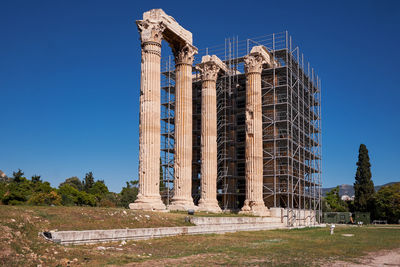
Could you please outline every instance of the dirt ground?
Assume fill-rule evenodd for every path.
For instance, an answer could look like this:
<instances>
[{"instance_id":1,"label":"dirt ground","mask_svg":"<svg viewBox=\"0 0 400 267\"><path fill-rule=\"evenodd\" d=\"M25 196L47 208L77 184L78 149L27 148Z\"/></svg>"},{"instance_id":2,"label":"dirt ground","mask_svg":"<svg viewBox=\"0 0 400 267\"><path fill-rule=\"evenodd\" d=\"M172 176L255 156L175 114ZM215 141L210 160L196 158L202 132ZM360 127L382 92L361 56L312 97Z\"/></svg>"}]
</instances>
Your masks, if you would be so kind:
<instances>
[{"instance_id":1,"label":"dirt ground","mask_svg":"<svg viewBox=\"0 0 400 267\"><path fill-rule=\"evenodd\" d=\"M219 254L201 254L197 255L194 255L177 258L168 258L160 260L152 260L140 263L130 263L122 266L128 267L137 266L144 266L142 267L149 266L192 266L192 261L197 260L195 261L200 260L206 258L214 258L221 257L221 262L216 261L215 264L222 265L224 264L223 257L225 255Z\"/></svg>"},{"instance_id":2,"label":"dirt ground","mask_svg":"<svg viewBox=\"0 0 400 267\"><path fill-rule=\"evenodd\" d=\"M186 235L147 240L136 240L77 246L65 246L45 240L37 233L52 229L65 230L109 229L118 228L159 227L185 225L186 214L174 213L147 213L115 208L61 207L5 206L0 205L0 266L113 266L260 266L400 266L400 227L395 225L354 227L350 226L336 226L334 235L330 235L328 227L324 228L281 230L227 233L222 235Z\"/></svg>"},{"instance_id":3,"label":"dirt ground","mask_svg":"<svg viewBox=\"0 0 400 267\"><path fill-rule=\"evenodd\" d=\"M396 249L394 250L386 250L375 252L370 253L367 255L357 259L353 262L336 261L322 266L327 266L353 267L370 266L368 267L393 266L400 266L400 249Z\"/></svg>"},{"instance_id":4,"label":"dirt ground","mask_svg":"<svg viewBox=\"0 0 400 267\"><path fill-rule=\"evenodd\" d=\"M336 261L321 265L325 267L331 266L340 267L365 267L398 266L400 267L400 249L390 250L391 251L386 250L375 252L370 253L367 255L357 259L354 259L353 262ZM125 267L140 266L177 266L175 265L184 266L190 266L193 260L198 260L202 258L216 258L221 257L221 261L219 264L217 261L214 263L219 265L223 264L223 255L219 254L201 254L199 255L195 255L171 259L171 258L160 260L155 260L147 261L143 263L132 263L124 265ZM253 264L256 262L248 262Z\"/></svg>"}]
</instances>

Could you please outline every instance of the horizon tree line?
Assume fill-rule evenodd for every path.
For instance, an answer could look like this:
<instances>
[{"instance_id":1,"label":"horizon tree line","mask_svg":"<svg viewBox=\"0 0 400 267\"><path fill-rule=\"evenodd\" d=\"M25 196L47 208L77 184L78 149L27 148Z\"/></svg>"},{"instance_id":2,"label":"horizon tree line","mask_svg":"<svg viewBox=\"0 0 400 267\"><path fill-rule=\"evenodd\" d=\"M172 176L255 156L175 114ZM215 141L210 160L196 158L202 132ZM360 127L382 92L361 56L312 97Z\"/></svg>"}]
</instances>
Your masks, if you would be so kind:
<instances>
[{"instance_id":1,"label":"horizon tree line","mask_svg":"<svg viewBox=\"0 0 400 267\"><path fill-rule=\"evenodd\" d=\"M88 172L82 180L75 176L68 178L63 182L59 184L58 188L51 187L50 183L42 180L40 175L33 175L30 180L25 177L23 172L20 168L18 171L14 172L11 178L4 176L0 181L0 203L7 205L45 205L86 206L115 207L123 207L128 208L129 203L135 201L138 193L138 181L128 181L119 193L110 192L104 181L105 180L96 180L92 172Z\"/></svg>"}]
</instances>

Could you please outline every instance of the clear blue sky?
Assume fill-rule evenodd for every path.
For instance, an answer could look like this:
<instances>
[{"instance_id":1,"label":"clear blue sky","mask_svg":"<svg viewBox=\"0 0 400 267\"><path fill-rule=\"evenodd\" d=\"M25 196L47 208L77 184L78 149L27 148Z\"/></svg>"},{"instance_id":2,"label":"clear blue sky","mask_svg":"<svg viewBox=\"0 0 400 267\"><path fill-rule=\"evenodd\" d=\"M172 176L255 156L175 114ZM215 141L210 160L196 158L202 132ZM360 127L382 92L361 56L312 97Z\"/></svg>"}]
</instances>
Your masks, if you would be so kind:
<instances>
[{"instance_id":1,"label":"clear blue sky","mask_svg":"<svg viewBox=\"0 0 400 267\"><path fill-rule=\"evenodd\" d=\"M25 1L1 0L0 5L0 168L9 175L20 167L28 177L36 173L56 186L66 178L73 176L83 177L86 172L93 171L96 178L103 179L112 191L119 191L126 181L137 178L138 153L138 115L140 76L140 46L139 37L134 21L141 18L143 12L153 8L162 8L182 25L193 33L195 45L200 48L224 43L225 37L237 35L242 39L288 30L321 77L323 88L323 187L353 182L359 144L366 143L370 153L373 177L376 185L400 180L398 168L400 145L400 113L399 109L400 89L399 83L400 1L229 1L203 1L199 2L181 1Z\"/></svg>"}]
</instances>

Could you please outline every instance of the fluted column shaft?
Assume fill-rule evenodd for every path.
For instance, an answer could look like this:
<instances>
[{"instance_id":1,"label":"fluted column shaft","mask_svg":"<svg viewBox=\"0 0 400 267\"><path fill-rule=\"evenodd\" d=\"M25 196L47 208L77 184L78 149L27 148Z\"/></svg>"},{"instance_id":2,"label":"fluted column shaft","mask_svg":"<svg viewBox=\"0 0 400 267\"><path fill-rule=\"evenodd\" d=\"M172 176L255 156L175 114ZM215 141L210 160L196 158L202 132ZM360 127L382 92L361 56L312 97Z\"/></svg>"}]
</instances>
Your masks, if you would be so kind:
<instances>
[{"instance_id":1,"label":"fluted column shaft","mask_svg":"<svg viewBox=\"0 0 400 267\"><path fill-rule=\"evenodd\" d=\"M140 99L139 145L139 193L136 202L129 205L131 209L152 210L156 210L165 209L165 205L162 203L159 191L160 175L160 79L161 40L163 28L160 24L143 21L138 23L138 27L141 34L142 46L141 76Z\"/></svg>"},{"instance_id":2,"label":"fluted column shaft","mask_svg":"<svg viewBox=\"0 0 400 267\"><path fill-rule=\"evenodd\" d=\"M220 68L215 61L212 60L213 58L209 56L204 56L201 63L196 67L201 73L202 84L201 99L201 197L198 205L200 210L212 212L220 212L221 210L218 204L217 197L217 125L216 82Z\"/></svg>"},{"instance_id":3,"label":"fluted column shaft","mask_svg":"<svg viewBox=\"0 0 400 267\"><path fill-rule=\"evenodd\" d=\"M159 184L160 170L159 166L160 156L160 65L161 45L157 43L149 42L143 44L141 79L140 114L139 139L140 146L139 151L139 190L141 195L153 197L160 196L159 191Z\"/></svg>"},{"instance_id":4,"label":"fluted column shaft","mask_svg":"<svg viewBox=\"0 0 400 267\"><path fill-rule=\"evenodd\" d=\"M259 53L250 54L244 58L245 63L246 83L246 140L245 151L246 199L242 211L260 215L267 215L268 211L264 204L263 197L263 152L262 129L262 108L261 85L261 79L262 65L266 62L265 58Z\"/></svg>"},{"instance_id":5,"label":"fluted column shaft","mask_svg":"<svg viewBox=\"0 0 400 267\"><path fill-rule=\"evenodd\" d=\"M208 203L217 203L216 195L217 177L217 143L216 139L217 135L217 125L216 102L216 80L206 80L202 82L202 96L201 113L202 111L201 120L201 165L201 197L199 205L203 202Z\"/></svg>"},{"instance_id":6,"label":"fluted column shaft","mask_svg":"<svg viewBox=\"0 0 400 267\"><path fill-rule=\"evenodd\" d=\"M262 131L262 118L261 85L261 73L254 72L252 73L248 73L246 77L246 101L246 156L245 154L246 162L246 198L248 201L259 202L263 202L262 193L263 195L263 154Z\"/></svg>"},{"instance_id":7,"label":"fluted column shaft","mask_svg":"<svg viewBox=\"0 0 400 267\"><path fill-rule=\"evenodd\" d=\"M176 87L175 110L175 183L174 200L181 199L188 200L192 200L191 194L192 174L192 76L192 65L182 63L176 65Z\"/></svg>"},{"instance_id":8,"label":"fluted column shaft","mask_svg":"<svg viewBox=\"0 0 400 267\"><path fill-rule=\"evenodd\" d=\"M176 67L175 94L175 156L174 171L175 175L174 184L174 194L169 209L184 210L194 208L192 196L192 111L192 68L193 58L195 51L191 46L187 45L178 50L174 50Z\"/></svg>"}]
</instances>

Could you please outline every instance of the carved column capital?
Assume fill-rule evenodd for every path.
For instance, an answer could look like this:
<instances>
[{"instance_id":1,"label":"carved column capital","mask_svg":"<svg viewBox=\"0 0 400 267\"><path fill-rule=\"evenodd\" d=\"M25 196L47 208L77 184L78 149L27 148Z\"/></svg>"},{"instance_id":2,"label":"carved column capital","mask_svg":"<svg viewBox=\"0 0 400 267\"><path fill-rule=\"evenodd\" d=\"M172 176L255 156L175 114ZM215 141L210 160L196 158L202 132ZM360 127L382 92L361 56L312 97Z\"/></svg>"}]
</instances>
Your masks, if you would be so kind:
<instances>
[{"instance_id":1,"label":"carved column capital","mask_svg":"<svg viewBox=\"0 0 400 267\"><path fill-rule=\"evenodd\" d=\"M194 55L197 54L197 49L193 46L188 44L184 44L186 45L180 46L171 45L172 49L175 59L175 63L176 65L183 64L192 65L194 60Z\"/></svg>"},{"instance_id":2,"label":"carved column capital","mask_svg":"<svg viewBox=\"0 0 400 267\"><path fill-rule=\"evenodd\" d=\"M210 80L211 81L216 81L217 79L218 74L220 70L220 68L215 62L211 61L208 62L199 64L195 68L201 72L201 79L204 81Z\"/></svg>"},{"instance_id":3,"label":"carved column capital","mask_svg":"<svg viewBox=\"0 0 400 267\"><path fill-rule=\"evenodd\" d=\"M141 20L136 22L140 35L140 40L141 38L142 45L146 43L156 43L160 45L163 37L163 32L165 29L165 27L162 22L158 22L158 21L154 22L149 20Z\"/></svg>"},{"instance_id":4,"label":"carved column capital","mask_svg":"<svg viewBox=\"0 0 400 267\"><path fill-rule=\"evenodd\" d=\"M252 53L244 57L245 66L245 70L246 74L253 73L261 73L262 71L262 65L266 63L268 63L267 62L264 57L260 54L256 53Z\"/></svg>"}]
</instances>

